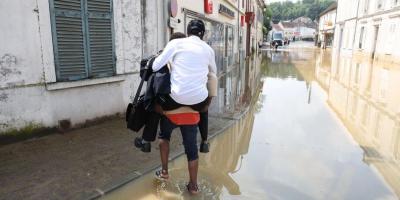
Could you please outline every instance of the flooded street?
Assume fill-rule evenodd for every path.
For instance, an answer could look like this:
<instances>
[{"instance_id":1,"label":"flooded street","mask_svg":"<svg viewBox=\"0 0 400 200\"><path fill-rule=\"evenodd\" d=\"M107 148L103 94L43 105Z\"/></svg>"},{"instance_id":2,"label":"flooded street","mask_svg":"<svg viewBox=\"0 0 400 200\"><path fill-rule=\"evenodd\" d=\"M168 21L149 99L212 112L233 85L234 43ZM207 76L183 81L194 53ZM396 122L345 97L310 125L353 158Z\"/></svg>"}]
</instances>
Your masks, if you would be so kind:
<instances>
[{"instance_id":1,"label":"flooded street","mask_svg":"<svg viewBox=\"0 0 400 200\"><path fill-rule=\"evenodd\" d=\"M201 193L195 197L190 196L185 187L188 179L186 157L182 156L170 162L170 180L164 183L155 180L152 172L107 195L102 199L264 199L397 199L400 194L400 94L397 90L400 83L400 67L356 58L347 58L333 54L328 50L324 51L312 48L310 43L295 43L289 48L281 49L276 52L266 50L262 51L262 60L259 68L263 85L262 91L257 95L248 113L225 132L216 136L211 142L211 151L207 154L200 154L199 185Z\"/></svg>"}]
</instances>

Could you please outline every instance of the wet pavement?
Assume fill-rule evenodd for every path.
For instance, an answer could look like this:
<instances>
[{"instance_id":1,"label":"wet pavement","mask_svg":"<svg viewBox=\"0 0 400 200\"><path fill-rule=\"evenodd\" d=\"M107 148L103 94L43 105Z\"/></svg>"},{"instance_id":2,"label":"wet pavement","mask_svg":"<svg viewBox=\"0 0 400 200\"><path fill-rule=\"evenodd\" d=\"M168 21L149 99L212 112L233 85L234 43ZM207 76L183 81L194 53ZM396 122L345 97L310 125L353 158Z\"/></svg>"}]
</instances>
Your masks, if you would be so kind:
<instances>
[{"instance_id":1,"label":"wet pavement","mask_svg":"<svg viewBox=\"0 0 400 200\"><path fill-rule=\"evenodd\" d=\"M152 172L102 198L105 199L290 199L398 199L400 187L399 161L400 155L400 128L399 111L400 95L396 86L400 85L400 67L362 59L348 58L334 55L330 52L311 48L307 43L299 43L292 48L285 48L275 52L267 50L263 51L259 69L262 76L263 88L247 114L222 134L217 135L211 142L211 152L200 157L199 183L201 193L195 197L189 195L185 187L188 179L187 174L186 158L182 156L170 162L171 181L165 182L155 181Z\"/></svg>"}]
</instances>

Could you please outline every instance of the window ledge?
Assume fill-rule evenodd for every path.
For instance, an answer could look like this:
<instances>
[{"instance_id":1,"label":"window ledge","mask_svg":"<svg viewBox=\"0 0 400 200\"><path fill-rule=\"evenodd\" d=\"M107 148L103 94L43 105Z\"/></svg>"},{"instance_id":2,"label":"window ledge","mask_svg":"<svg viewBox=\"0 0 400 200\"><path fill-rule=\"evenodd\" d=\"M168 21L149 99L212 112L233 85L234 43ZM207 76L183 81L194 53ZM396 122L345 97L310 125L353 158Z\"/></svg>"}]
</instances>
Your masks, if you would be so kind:
<instances>
[{"instance_id":1,"label":"window ledge","mask_svg":"<svg viewBox=\"0 0 400 200\"><path fill-rule=\"evenodd\" d=\"M49 91L61 90L66 89L82 87L94 85L105 84L110 83L121 82L125 80L125 77L121 76L114 76L112 77L101 78L91 79L81 80L77 81L65 82L60 82L50 83L46 85L46 89Z\"/></svg>"}]
</instances>

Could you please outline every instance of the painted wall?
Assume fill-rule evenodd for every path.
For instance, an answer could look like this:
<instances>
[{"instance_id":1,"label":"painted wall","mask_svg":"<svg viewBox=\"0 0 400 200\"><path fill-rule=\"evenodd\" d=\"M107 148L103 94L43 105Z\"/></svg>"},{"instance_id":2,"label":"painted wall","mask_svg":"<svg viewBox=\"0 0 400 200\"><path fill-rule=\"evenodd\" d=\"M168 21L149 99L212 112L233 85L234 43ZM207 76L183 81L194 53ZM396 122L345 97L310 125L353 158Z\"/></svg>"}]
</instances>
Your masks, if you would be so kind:
<instances>
[{"instance_id":1,"label":"painted wall","mask_svg":"<svg viewBox=\"0 0 400 200\"><path fill-rule=\"evenodd\" d=\"M325 14L321 16L320 15L319 24L319 31L325 30L329 30L333 28L334 28L335 24L336 16L336 10L332 10Z\"/></svg>"},{"instance_id":2,"label":"painted wall","mask_svg":"<svg viewBox=\"0 0 400 200\"><path fill-rule=\"evenodd\" d=\"M4 27L8 27L0 32L0 91L0 133L10 130L32 125L50 127L58 126L59 120L70 120L72 125L83 123L88 120L124 112L127 103L131 100L139 79L137 73L139 69L139 62L142 56L142 44L147 41L142 41L141 20L142 6L139 1L122 1L114 0L114 27L115 31L116 67L117 75L112 77L71 82L56 82L49 9L49 0L28 1L24 0L5 0L0 2L0 24ZM146 10L150 13L158 10ZM164 41L151 45L156 46Z\"/></svg>"},{"instance_id":3,"label":"painted wall","mask_svg":"<svg viewBox=\"0 0 400 200\"><path fill-rule=\"evenodd\" d=\"M23 128L32 125L43 127L55 127L59 125L60 120L69 120L72 126L83 123L88 120L124 112L127 104L132 100L140 79L138 76L140 59L153 54L164 47L169 37L170 30L167 26L167 20L169 16L167 2L163 0L148 0L144 1L130 0L121 1L113 0L114 31L116 62L116 76L104 78L82 80L71 82L57 82L56 78L49 7L49 0L2 0L0 4L0 24L4 27L0 33L0 85L0 134L10 130ZM178 0L178 17L182 21L176 31L185 32L183 7L204 15L204 1L196 1ZM206 17L233 25L237 28L237 16L233 19L221 16L218 12L219 2L234 10L232 3L214 0L214 13ZM237 29L235 29L234 53L238 54L237 41ZM243 31L243 46L239 49L245 49L245 31Z\"/></svg>"}]
</instances>

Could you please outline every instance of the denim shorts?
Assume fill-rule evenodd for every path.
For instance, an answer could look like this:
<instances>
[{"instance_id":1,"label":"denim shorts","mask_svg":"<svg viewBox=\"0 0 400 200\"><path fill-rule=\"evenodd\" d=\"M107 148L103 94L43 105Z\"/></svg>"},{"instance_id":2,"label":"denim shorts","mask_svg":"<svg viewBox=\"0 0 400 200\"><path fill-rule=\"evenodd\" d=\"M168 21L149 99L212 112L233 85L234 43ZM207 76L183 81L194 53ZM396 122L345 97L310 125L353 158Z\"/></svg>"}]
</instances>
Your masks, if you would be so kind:
<instances>
[{"instance_id":1,"label":"denim shorts","mask_svg":"<svg viewBox=\"0 0 400 200\"><path fill-rule=\"evenodd\" d=\"M188 161L192 161L198 159L197 135L197 124L195 125L183 125L179 126L182 135L184 148ZM177 128L178 126L172 123L169 119L164 116L162 116L160 122L160 130L159 138L162 139L166 140L170 140L173 129Z\"/></svg>"}]
</instances>

